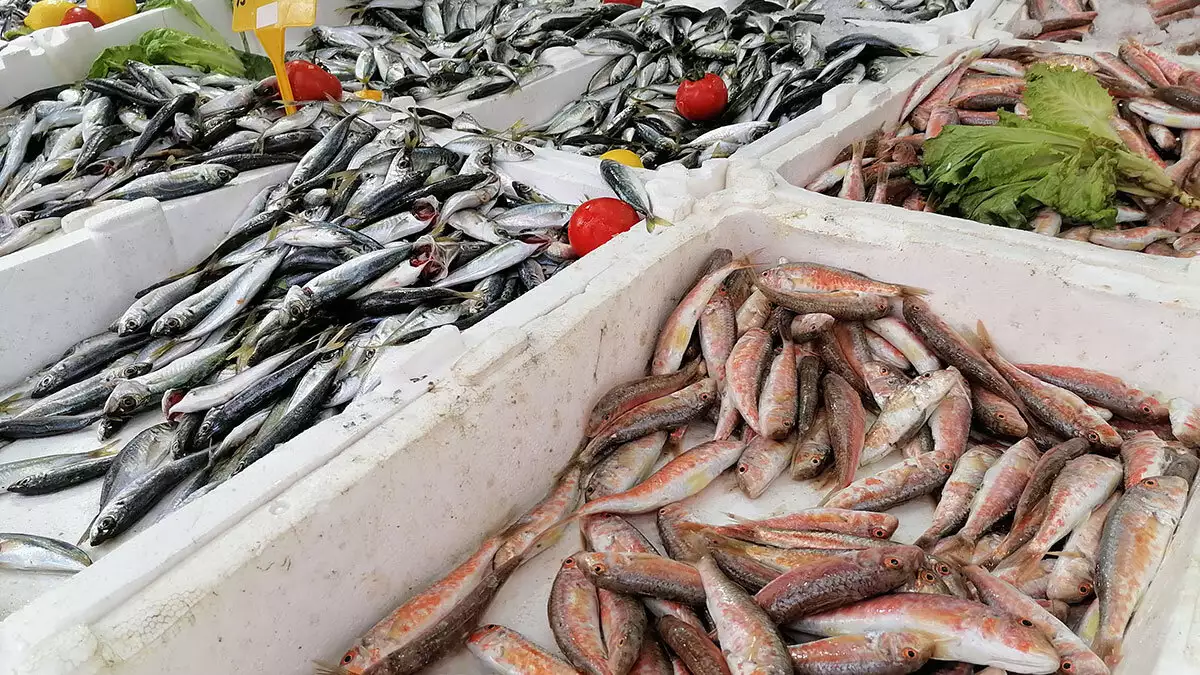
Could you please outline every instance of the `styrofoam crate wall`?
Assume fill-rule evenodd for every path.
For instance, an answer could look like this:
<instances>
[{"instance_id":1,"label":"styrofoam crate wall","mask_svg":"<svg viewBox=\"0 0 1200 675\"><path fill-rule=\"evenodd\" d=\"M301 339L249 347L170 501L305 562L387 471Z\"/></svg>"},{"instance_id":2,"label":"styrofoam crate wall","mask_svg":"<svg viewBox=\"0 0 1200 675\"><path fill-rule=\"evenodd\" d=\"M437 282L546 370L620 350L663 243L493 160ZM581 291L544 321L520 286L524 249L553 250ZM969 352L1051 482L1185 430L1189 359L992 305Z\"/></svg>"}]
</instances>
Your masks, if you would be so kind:
<instances>
[{"instance_id":1,"label":"styrofoam crate wall","mask_svg":"<svg viewBox=\"0 0 1200 675\"><path fill-rule=\"evenodd\" d=\"M873 99L861 98L856 100L835 118L806 134L754 160L739 160L735 154L727 175L726 187L734 189L757 189L773 180L780 185L803 186L830 167L838 154L853 143L897 121L909 94L919 78L945 64L941 57L924 60L910 71L894 77L888 90ZM935 231L962 231L1002 246L1021 246L1048 251L1064 260L1083 260L1111 270L1115 276L1126 270L1168 281L1190 283L1200 279L1200 261L1151 255L1135 251L1123 251L1092 244L1039 235L1031 231L998 227L966 219L931 213L912 214L899 207L849 201L797 188L798 199L823 208L847 209L883 221L916 219ZM1095 53L1086 46L1039 43L1039 48L1074 53ZM954 45L939 50L939 56L961 49L963 45ZM1026 41L1008 41L1004 44L1032 44Z\"/></svg>"},{"instance_id":2,"label":"styrofoam crate wall","mask_svg":"<svg viewBox=\"0 0 1200 675\"><path fill-rule=\"evenodd\" d=\"M39 665L44 673L199 673L220 670L292 674L309 673L311 660L335 660L354 639L402 601L463 559L481 540L541 498L579 441L581 423L596 398L610 386L642 374L661 323L687 289L696 269L715 246L844 266L887 280L930 288L933 307L954 324L966 328L983 318L1003 351L1014 359L1095 366L1174 395L1200 396L1190 351L1180 348L1178 336L1200 329L1200 298L1188 293L1170 304L1157 301L1164 284L1131 274L1119 289L1094 283L1100 271L1081 262L1067 267L1050 265L1048 254L992 246L967 232L936 239L920 222L882 223L840 210L814 208L779 192L761 191L716 194L700 202L698 215L629 251L567 303L522 327L508 327L455 366L451 378L262 507L190 558L164 573L123 604L92 612L72 611L77 604L64 587L13 617L26 621L19 633L0 628L9 645L25 647L20 662ZM1116 675L1185 673L1200 575L1189 565L1200 525L1199 507L1190 506L1166 563L1130 629L1129 644L1138 657ZM503 617L551 648L541 624L552 564L541 559L515 576L485 620ZM483 673L485 668L459 652L436 672ZM768 493L809 494L783 478ZM902 532L917 531L923 523L904 523Z\"/></svg>"}]
</instances>

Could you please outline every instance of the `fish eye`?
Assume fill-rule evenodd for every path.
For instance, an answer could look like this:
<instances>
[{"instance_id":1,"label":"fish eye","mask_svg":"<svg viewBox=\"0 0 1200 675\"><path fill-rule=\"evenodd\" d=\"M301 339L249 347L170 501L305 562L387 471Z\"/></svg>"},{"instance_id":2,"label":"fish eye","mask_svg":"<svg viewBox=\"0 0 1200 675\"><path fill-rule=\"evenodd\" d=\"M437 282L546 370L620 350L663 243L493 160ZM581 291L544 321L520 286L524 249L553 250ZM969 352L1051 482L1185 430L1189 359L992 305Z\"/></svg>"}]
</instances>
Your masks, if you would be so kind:
<instances>
[{"instance_id":1,"label":"fish eye","mask_svg":"<svg viewBox=\"0 0 1200 675\"><path fill-rule=\"evenodd\" d=\"M133 410L137 405L137 401L135 397L131 396L122 397L118 407L123 410Z\"/></svg>"},{"instance_id":2,"label":"fish eye","mask_svg":"<svg viewBox=\"0 0 1200 675\"><path fill-rule=\"evenodd\" d=\"M606 571L606 567L602 564L598 563L594 565L593 564L592 569L593 573L597 575L603 575Z\"/></svg>"},{"instance_id":3,"label":"fish eye","mask_svg":"<svg viewBox=\"0 0 1200 675\"><path fill-rule=\"evenodd\" d=\"M565 567L573 566L575 563L574 559L571 557L567 557L569 558L564 559L562 564Z\"/></svg>"},{"instance_id":4,"label":"fish eye","mask_svg":"<svg viewBox=\"0 0 1200 675\"><path fill-rule=\"evenodd\" d=\"M111 516L106 516L100 520L97 527L98 531L105 532L111 531L116 525L115 519Z\"/></svg>"},{"instance_id":5,"label":"fish eye","mask_svg":"<svg viewBox=\"0 0 1200 675\"><path fill-rule=\"evenodd\" d=\"M1159 484L1157 479L1151 478L1143 481L1143 485L1150 487L1155 487Z\"/></svg>"},{"instance_id":6,"label":"fish eye","mask_svg":"<svg viewBox=\"0 0 1200 675\"><path fill-rule=\"evenodd\" d=\"M1079 585L1077 589L1081 594L1086 596L1091 593L1093 589L1091 584L1084 582Z\"/></svg>"},{"instance_id":7,"label":"fish eye","mask_svg":"<svg viewBox=\"0 0 1200 675\"><path fill-rule=\"evenodd\" d=\"M1028 619L1024 618L1021 618L1019 622L1022 626L1029 627L1033 627L1033 622Z\"/></svg>"},{"instance_id":8,"label":"fish eye","mask_svg":"<svg viewBox=\"0 0 1200 675\"><path fill-rule=\"evenodd\" d=\"M810 462L814 465L818 465L822 462L821 461L819 457L811 457Z\"/></svg>"},{"instance_id":9,"label":"fish eye","mask_svg":"<svg viewBox=\"0 0 1200 675\"><path fill-rule=\"evenodd\" d=\"M917 651L910 647L904 649L902 653L903 657L908 660L912 660L917 659L919 655Z\"/></svg>"},{"instance_id":10,"label":"fish eye","mask_svg":"<svg viewBox=\"0 0 1200 675\"><path fill-rule=\"evenodd\" d=\"M699 395L700 400L704 401L708 401L711 399L711 395L707 392L704 392Z\"/></svg>"},{"instance_id":11,"label":"fish eye","mask_svg":"<svg viewBox=\"0 0 1200 675\"><path fill-rule=\"evenodd\" d=\"M997 412L995 415L997 419L1001 420L1002 421L1007 420L1007 417L1005 413L1001 412Z\"/></svg>"},{"instance_id":12,"label":"fish eye","mask_svg":"<svg viewBox=\"0 0 1200 675\"><path fill-rule=\"evenodd\" d=\"M885 561L885 565L889 567L895 568L899 568L902 564L898 558L894 557L890 557Z\"/></svg>"},{"instance_id":13,"label":"fish eye","mask_svg":"<svg viewBox=\"0 0 1200 675\"><path fill-rule=\"evenodd\" d=\"M738 468L737 469L738 473L743 473L744 475L748 469L746 465L744 464L739 464Z\"/></svg>"},{"instance_id":14,"label":"fish eye","mask_svg":"<svg viewBox=\"0 0 1200 675\"><path fill-rule=\"evenodd\" d=\"M886 538L888 535L885 529L881 527L877 527L872 531L872 535L877 538Z\"/></svg>"},{"instance_id":15,"label":"fish eye","mask_svg":"<svg viewBox=\"0 0 1200 675\"><path fill-rule=\"evenodd\" d=\"M373 358L376 353L376 349L370 348L363 351L363 359L369 360Z\"/></svg>"},{"instance_id":16,"label":"fish eye","mask_svg":"<svg viewBox=\"0 0 1200 675\"><path fill-rule=\"evenodd\" d=\"M1143 404L1140 409L1144 414L1149 414L1153 413L1153 408L1147 404Z\"/></svg>"},{"instance_id":17,"label":"fish eye","mask_svg":"<svg viewBox=\"0 0 1200 675\"><path fill-rule=\"evenodd\" d=\"M924 575L925 581L931 583L937 580L933 573L926 571Z\"/></svg>"},{"instance_id":18,"label":"fish eye","mask_svg":"<svg viewBox=\"0 0 1200 675\"><path fill-rule=\"evenodd\" d=\"M1073 663L1069 660L1064 659L1060 664L1060 668L1062 671L1071 672L1073 669Z\"/></svg>"},{"instance_id":19,"label":"fish eye","mask_svg":"<svg viewBox=\"0 0 1200 675\"><path fill-rule=\"evenodd\" d=\"M947 462L942 464L941 465L941 469L945 472L951 472L953 469L953 465Z\"/></svg>"},{"instance_id":20,"label":"fish eye","mask_svg":"<svg viewBox=\"0 0 1200 675\"><path fill-rule=\"evenodd\" d=\"M347 652L342 659L342 664L348 664L352 662L354 658L353 652Z\"/></svg>"},{"instance_id":21,"label":"fish eye","mask_svg":"<svg viewBox=\"0 0 1200 675\"><path fill-rule=\"evenodd\" d=\"M943 576L948 576L951 574L951 570L947 564L943 563L938 563L935 569L937 573Z\"/></svg>"},{"instance_id":22,"label":"fish eye","mask_svg":"<svg viewBox=\"0 0 1200 675\"><path fill-rule=\"evenodd\" d=\"M1091 442L1095 443L1100 441L1100 435L1095 431L1089 431L1086 435L1087 439Z\"/></svg>"}]
</instances>

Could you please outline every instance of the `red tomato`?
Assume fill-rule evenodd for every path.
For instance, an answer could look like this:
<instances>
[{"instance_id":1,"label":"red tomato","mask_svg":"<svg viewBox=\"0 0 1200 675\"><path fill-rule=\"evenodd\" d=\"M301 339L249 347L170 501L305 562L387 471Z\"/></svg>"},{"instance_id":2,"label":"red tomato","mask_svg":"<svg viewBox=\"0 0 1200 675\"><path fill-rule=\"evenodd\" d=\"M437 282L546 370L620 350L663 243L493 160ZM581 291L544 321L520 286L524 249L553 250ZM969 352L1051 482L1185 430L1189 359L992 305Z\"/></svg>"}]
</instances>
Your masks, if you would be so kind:
<instances>
[{"instance_id":1,"label":"red tomato","mask_svg":"<svg viewBox=\"0 0 1200 675\"><path fill-rule=\"evenodd\" d=\"M103 19L95 13L84 7L74 7L66 12L60 25L66 25L76 23L88 23L97 28L102 27L104 23Z\"/></svg>"},{"instance_id":2,"label":"red tomato","mask_svg":"<svg viewBox=\"0 0 1200 675\"><path fill-rule=\"evenodd\" d=\"M635 8L639 8L643 5L643 0L602 0L602 3L607 3L622 4L629 5Z\"/></svg>"},{"instance_id":3,"label":"red tomato","mask_svg":"<svg viewBox=\"0 0 1200 675\"><path fill-rule=\"evenodd\" d=\"M568 225L569 242L578 255L582 256L601 246L615 236L632 228L641 218L630 205L618 199L605 197L590 200L580 205L573 214Z\"/></svg>"},{"instance_id":4,"label":"red tomato","mask_svg":"<svg viewBox=\"0 0 1200 675\"><path fill-rule=\"evenodd\" d=\"M705 121L714 119L720 116L724 110L728 99L727 86L717 74L709 73L699 80L685 80L679 84L676 95L676 107L679 113L685 118L692 121Z\"/></svg>"},{"instance_id":5,"label":"red tomato","mask_svg":"<svg viewBox=\"0 0 1200 675\"><path fill-rule=\"evenodd\" d=\"M319 66L309 62L300 60L286 62L285 68L292 90L294 101L324 101L327 97L331 97L335 100L340 100L342 95L342 89L340 81L334 76Z\"/></svg>"}]
</instances>

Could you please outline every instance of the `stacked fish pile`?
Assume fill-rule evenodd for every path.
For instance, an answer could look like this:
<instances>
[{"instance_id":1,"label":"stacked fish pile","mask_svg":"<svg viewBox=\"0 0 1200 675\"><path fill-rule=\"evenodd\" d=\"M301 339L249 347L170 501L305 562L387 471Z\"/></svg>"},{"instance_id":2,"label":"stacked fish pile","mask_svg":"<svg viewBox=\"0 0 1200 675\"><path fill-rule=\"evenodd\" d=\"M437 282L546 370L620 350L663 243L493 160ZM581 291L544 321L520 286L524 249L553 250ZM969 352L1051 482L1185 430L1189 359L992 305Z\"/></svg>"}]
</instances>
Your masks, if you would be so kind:
<instances>
[{"instance_id":1,"label":"stacked fish pile","mask_svg":"<svg viewBox=\"0 0 1200 675\"><path fill-rule=\"evenodd\" d=\"M584 426L585 441L546 499L501 533L489 538L467 562L411 599L365 634L327 673L415 673L463 644L496 672L607 675L693 673L913 673L931 659L947 663L924 672L972 674L979 665L1014 673L1105 673L1122 659L1122 638L1174 535L1197 470L1200 412L1181 398L1166 404L1111 375L1074 366L1015 364L1000 353L980 323L977 347L936 313L921 290L814 263L783 263L752 275L750 262L719 249L661 329L647 376L615 387L599 398ZM577 523L586 548L563 559L547 589L549 624L564 659L506 627L476 624L512 572ZM803 480L831 488L822 505L762 520L739 517L727 525L700 522L693 497L730 469L747 500ZM891 539L900 523L891 508L939 494L932 522L912 546ZM682 452L672 441L684 427L709 440ZM627 518L656 513L647 534L663 543L666 556ZM877 463L891 464L872 475L863 470Z\"/></svg>"},{"instance_id":2,"label":"stacked fish pile","mask_svg":"<svg viewBox=\"0 0 1200 675\"><path fill-rule=\"evenodd\" d=\"M89 78L74 87L48 93L0 112L0 146L4 150L0 171L0 256L22 249L59 230L63 216L105 200L131 200L147 196L167 201L225 186L239 171L297 161L338 119L319 105L307 108L305 114L287 117L273 101L278 96L273 87L231 76L203 73L183 66L153 66L130 61L124 73L110 78Z\"/></svg>"},{"instance_id":3,"label":"stacked fish pile","mask_svg":"<svg viewBox=\"0 0 1200 675\"><path fill-rule=\"evenodd\" d=\"M936 211L1112 248L1176 257L1192 257L1200 247L1200 234L1193 232L1200 223L1200 169L1200 75L1129 39L1116 54L1098 52L1093 55L1042 52L1025 46L998 47L983 59L978 51L966 52L914 87L905 105L901 123L844 149L831 167L806 185L806 189L855 200L894 204L912 210ZM1103 180L1091 180L1105 172L1072 175L1075 166L1043 172L1036 169L1044 137L1026 133L1026 128L1059 124L1066 130L1090 118L1096 121L1088 133L1091 141L1114 149L1119 175L1114 190ZM1009 144L1029 143L1030 153L1006 159L1010 166L1028 162L1030 173L1003 175L985 170L986 160L965 164L960 173L953 165L962 155L948 148L962 128L995 126L1012 128ZM1096 95L1084 96L1066 91L1045 76L1066 68L1093 76L1081 84L1093 88ZM1050 88L1056 100L1078 102L1079 108L1053 111L1029 100L1027 92L1040 85L1039 97ZM1076 199L1088 189L1113 190L1096 201ZM1121 166L1135 165L1138 179L1125 180ZM993 193L969 185L968 177L989 181L978 183ZM1046 188L1023 189L1043 179ZM955 185L974 192L968 196L954 189ZM1107 101L1098 81L1115 101ZM1080 82L1057 76L1055 82ZM1062 190L1057 198L1048 192Z\"/></svg>"},{"instance_id":4,"label":"stacked fish pile","mask_svg":"<svg viewBox=\"0 0 1200 675\"><path fill-rule=\"evenodd\" d=\"M104 475L100 512L86 538L95 546L123 532L178 483L186 486L174 495L180 504L215 487L313 424L333 414L378 382L372 371L386 347L413 341L440 326L469 327L554 274L573 257L563 231L575 205L555 202L496 168L491 159L528 157L531 152L510 141L475 135L442 146L425 142L418 119L411 115L380 131L350 115L339 121L300 159L287 181L258 194L222 242L195 269L145 290L104 332L77 342L57 362L32 375L3 401L10 416L0 419L0 440L42 437L76 431L97 423L102 441L141 411L160 407L168 420L142 431L119 450L41 457L0 465L0 479L8 492L40 495Z\"/></svg>"},{"instance_id":5,"label":"stacked fish pile","mask_svg":"<svg viewBox=\"0 0 1200 675\"><path fill-rule=\"evenodd\" d=\"M342 80L344 89L355 91L368 89L385 92L390 96L411 96L418 101L461 94L472 100L520 88L553 72L553 67L538 61L538 56L549 47L572 45L571 35L632 9L624 4L551 4L464 0L437 2L429 0L373 0L350 6L361 22L345 26L314 26L303 50L293 53L291 57L312 60Z\"/></svg>"},{"instance_id":6,"label":"stacked fish pile","mask_svg":"<svg viewBox=\"0 0 1200 675\"><path fill-rule=\"evenodd\" d=\"M815 39L823 16L790 9L765 1L744 4L730 14L717 7L706 12L680 5L662 5L654 9L624 13L607 25L597 27L574 44L583 54L609 56L614 59L594 75L582 96L563 107L541 125L510 130L511 137L588 155L598 155L615 148L632 149L650 169L675 160L692 169L711 157L725 157L784 123L818 106L826 92L840 84L857 84L867 78L882 79L888 72L887 60L910 53L885 39L865 34L847 35L820 48ZM728 102L717 118L700 120L685 118L676 98L681 80L706 73L719 74L727 91Z\"/></svg>"},{"instance_id":7,"label":"stacked fish pile","mask_svg":"<svg viewBox=\"0 0 1200 675\"><path fill-rule=\"evenodd\" d=\"M1019 37L1060 42L1079 40L1093 32L1093 24L1099 15L1097 9L1115 13L1124 9L1121 4L1108 7L1090 1L1070 0L1027 0L1026 5L1031 21L1030 25L1024 28ZM1200 0L1145 0L1144 5L1158 29L1165 29L1179 21L1200 18ZM1140 9L1143 3L1139 2L1128 7Z\"/></svg>"}]
</instances>

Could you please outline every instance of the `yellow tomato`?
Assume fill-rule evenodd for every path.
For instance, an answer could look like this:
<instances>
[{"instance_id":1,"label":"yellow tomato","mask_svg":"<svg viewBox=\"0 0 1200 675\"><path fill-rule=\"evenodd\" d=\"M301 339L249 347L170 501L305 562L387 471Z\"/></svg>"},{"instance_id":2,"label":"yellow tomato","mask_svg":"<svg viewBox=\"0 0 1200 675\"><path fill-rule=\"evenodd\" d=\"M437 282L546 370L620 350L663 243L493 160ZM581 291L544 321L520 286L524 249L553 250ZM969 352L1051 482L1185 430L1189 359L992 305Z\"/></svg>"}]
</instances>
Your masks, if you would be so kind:
<instances>
[{"instance_id":1,"label":"yellow tomato","mask_svg":"<svg viewBox=\"0 0 1200 675\"><path fill-rule=\"evenodd\" d=\"M613 149L599 156L602 159L609 159L634 168L644 168L641 158L635 153L629 150L623 149Z\"/></svg>"},{"instance_id":2,"label":"yellow tomato","mask_svg":"<svg viewBox=\"0 0 1200 675\"><path fill-rule=\"evenodd\" d=\"M106 25L133 15L137 12L137 8L135 0L87 0L87 8L100 16Z\"/></svg>"},{"instance_id":3,"label":"yellow tomato","mask_svg":"<svg viewBox=\"0 0 1200 675\"><path fill-rule=\"evenodd\" d=\"M24 21L25 25L34 30L60 25L67 11L76 6L72 3L65 0L38 0L30 9Z\"/></svg>"}]
</instances>

